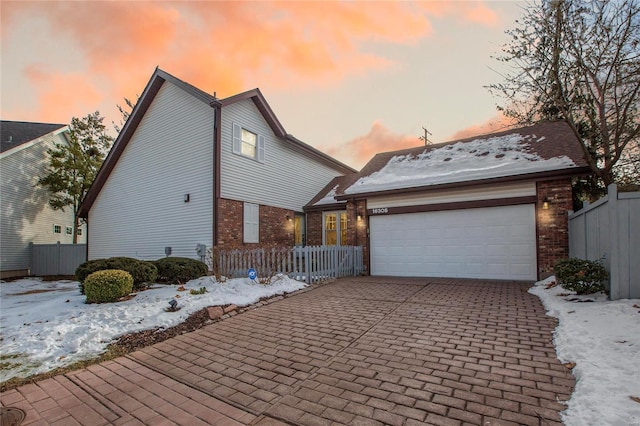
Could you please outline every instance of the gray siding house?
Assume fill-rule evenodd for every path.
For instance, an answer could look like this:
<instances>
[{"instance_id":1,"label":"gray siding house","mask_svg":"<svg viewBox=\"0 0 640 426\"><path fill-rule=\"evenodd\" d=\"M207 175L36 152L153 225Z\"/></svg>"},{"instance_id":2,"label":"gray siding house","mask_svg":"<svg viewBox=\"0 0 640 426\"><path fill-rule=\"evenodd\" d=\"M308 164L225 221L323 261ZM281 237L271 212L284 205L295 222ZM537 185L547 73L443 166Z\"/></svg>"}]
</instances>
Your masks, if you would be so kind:
<instances>
[{"instance_id":1,"label":"gray siding house","mask_svg":"<svg viewBox=\"0 0 640 426\"><path fill-rule=\"evenodd\" d=\"M355 172L351 168L287 134L260 91L255 89L224 99L219 99L161 70L156 69L106 159L80 209L80 215L88 219L88 259L124 256L150 260L164 257L169 250L172 256L198 258L197 245L228 247L261 244L291 245L304 242L305 228L303 206L334 177Z\"/></svg>"},{"instance_id":2,"label":"gray siding house","mask_svg":"<svg viewBox=\"0 0 640 426\"><path fill-rule=\"evenodd\" d=\"M72 243L73 226L74 222L72 211L54 211L48 204L48 192L43 188L36 186L37 181L44 173L49 161L47 150L58 144L68 144L66 137L68 130L67 125L11 121L2 120L0 127L1 146L0 155L0 276L4 278L29 275L30 259L29 243L40 244L59 243ZM83 244L85 236L83 227L78 242Z\"/></svg>"}]
</instances>

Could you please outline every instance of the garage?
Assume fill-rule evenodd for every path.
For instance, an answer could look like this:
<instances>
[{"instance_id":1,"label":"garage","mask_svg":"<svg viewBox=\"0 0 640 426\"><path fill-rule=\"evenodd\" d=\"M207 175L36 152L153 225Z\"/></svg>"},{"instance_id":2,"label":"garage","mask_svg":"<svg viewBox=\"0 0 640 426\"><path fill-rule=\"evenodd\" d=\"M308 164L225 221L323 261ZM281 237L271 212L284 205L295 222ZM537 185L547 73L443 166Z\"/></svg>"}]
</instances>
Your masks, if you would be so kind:
<instances>
[{"instance_id":1,"label":"garage","mask_svg":"<svg viewBox=\"0 0 640 426\"><path fill-rule=\"evenodd\" d=\"M535 204L518 205L383 215L369 216L371 257L371 274L381 276L438 277L451 277L519 280L535 280L537 274Z\"/></svg>"}]
</instances>

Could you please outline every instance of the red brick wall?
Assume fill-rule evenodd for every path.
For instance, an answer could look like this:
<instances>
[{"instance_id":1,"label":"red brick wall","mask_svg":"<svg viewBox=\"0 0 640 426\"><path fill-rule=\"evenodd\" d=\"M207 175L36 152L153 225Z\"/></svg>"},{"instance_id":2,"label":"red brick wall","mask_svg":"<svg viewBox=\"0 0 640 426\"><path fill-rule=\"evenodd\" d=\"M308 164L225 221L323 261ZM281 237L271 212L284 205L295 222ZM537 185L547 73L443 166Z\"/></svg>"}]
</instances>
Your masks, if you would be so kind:
<instances>
[{"instance_id":1,"label":"red brick wall","mask_svg":"<svg viewBox=\"0 0 640 426\"><path fill-rule=\"evenodd\" d=\"M323 241L322 230L323 226L322 219L322 212L311 212L307 214L306 221L307 230L306 233L306 244L314 246L321 245Z\"/></svg>"},{"instance_id":2,"label":"red brick wall","mask_svg":"<svg viewBox=\"0 0 640 426\"><path fill-rule=\"evenodd\" d=\"M243 202L225 199L220 199L218 206L218 214L217 245L220 247L234 247L243 245Z\"/></svg>"},{"instance_id":3,"label":"red brick wall","mask_svg":"<svg viewBox=\"0 0 640 426\"><path fill-rule=\"evenodd\" d=\"M364 200L353 202L348 202L347 207L348 221L348 227L347 236L348 240L347 245L363 246L363 257L365 268L368 272L369 268L369 247L367 235L368 217L366 214L366 201ZM362 216L358 221L358 215Z\"/></svg>"},{"instance_id":4,"label":"red brick wall","mask_svg":"<svg viewBox=\"0 0 640 426\"><path fill-rule=\"evenodd\" d=\"M264 205L260 205L259 210L259 220L260 244L293 246L294 242L294 212L289 210ZM243 244L243 202L239 201L224 199L220 199L218 207L219 222L217 244L220 247L232 247L257 245L255 244ZM291 222L287 220L287 214L291 218Z\"/></svg>"},{"instance_id":5,"label":"red brick wall","mask_svg":"<svg viewBox=\"0 0 640 426\"><path fill-rule=\"evenodd\" d=\"M559 259L569 256L568 227L568 211L572 210L572 190L570 178L557 180L537 182L537 241L538 251L537 255L538 271L538 278L543 279L553 274L555 262ZM549 200L549 209L546 210L542 208L545 199Z\"/></svg>"},{"instance_id":6,"label":"red brick wall","mask_svg":"<svg viewBox=\"0 0 640 426\"><path fill-rule=\"evenodd\" d=\"M274 245L292 247L294 244L294 212L290 210L268 206L260 205L259 210L259 221L260 244Z\"/></svg>"}]
</instances>

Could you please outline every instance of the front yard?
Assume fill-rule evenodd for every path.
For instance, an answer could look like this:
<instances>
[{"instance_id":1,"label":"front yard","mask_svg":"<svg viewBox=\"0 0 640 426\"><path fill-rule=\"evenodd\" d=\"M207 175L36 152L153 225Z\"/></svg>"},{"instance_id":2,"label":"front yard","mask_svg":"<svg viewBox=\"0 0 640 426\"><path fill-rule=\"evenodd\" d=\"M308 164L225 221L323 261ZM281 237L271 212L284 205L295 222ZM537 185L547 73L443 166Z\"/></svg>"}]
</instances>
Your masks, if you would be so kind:
<instances>
[{"instance_id":1,"label":"front yard","mask_svg":"<svg viewBox=\"0 0 640 426\"><path fill-rule=\"evenodd\" d=\"M269 285L262 285L245 278L228 280L224 283L218 283L210 276L188 282L183 290L177 285L156 285L123 302L99 304L86 304L84 295L79 294L77 281L45 281L35 278L0 284L0 383L15 377L27 377L95 357L104 352L110 342L122 335L142 330L172 327L184 321L192 314L206 307L229 305L245 306L256 302L263 298L295 291L304 288L305 284L280 275ZM179 311L167 312L168 302L173 299L177 300ZM206 294L191 294L190 290L200 290L204 286Z\"/></svg>"}]
</instances>

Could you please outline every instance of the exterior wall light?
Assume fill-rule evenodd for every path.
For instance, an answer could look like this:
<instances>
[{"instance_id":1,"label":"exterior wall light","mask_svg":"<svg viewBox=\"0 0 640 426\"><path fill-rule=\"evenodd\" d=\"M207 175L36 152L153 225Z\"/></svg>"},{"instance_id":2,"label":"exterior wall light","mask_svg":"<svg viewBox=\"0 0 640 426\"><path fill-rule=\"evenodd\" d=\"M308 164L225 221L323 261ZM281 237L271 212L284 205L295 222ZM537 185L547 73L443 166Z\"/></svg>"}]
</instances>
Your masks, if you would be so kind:
<instances>
[{"instance_id":1,"label":"exterior wall light","mask_svg":"<svg viewBox=\"0 0 640 426\"><path fill-rule=\"evenodd\" d=\"M543 200L542 207L543 210L549 210L550 206L550 202L548 198L546 196Z\"/></svg>"},{"instance_id":2,"label":"exterior wall light","mask_svg":"<svg viewBox=\"0 0 640 426\"><path fill-rule=\"evenodd\" d=\"M289 222L293 221L292 220L291 216L287 214L286 216L286 220Z\"/></svg>"}]
</instances>

